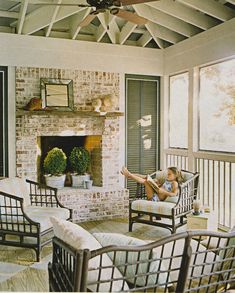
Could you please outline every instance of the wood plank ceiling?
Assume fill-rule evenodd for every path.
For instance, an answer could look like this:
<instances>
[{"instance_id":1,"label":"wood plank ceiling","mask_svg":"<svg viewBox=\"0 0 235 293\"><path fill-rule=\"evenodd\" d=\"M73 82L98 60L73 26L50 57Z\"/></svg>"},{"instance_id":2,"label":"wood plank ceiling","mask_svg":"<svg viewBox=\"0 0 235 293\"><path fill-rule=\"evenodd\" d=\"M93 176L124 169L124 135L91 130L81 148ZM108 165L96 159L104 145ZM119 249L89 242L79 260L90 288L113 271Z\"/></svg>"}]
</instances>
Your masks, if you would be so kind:
<instances>
[{"instance_id":1,"label":"wood plank ceiling","mask_svg":"<svg viewBox=\"0 0 235 293\"><path fill-rule=\"evenodd\" d=\"M235 17L235 0L162 0L126 6L121 7L124 9L142 16L148 20L146 24L139 25L130 21L125 20L112 14L107 10L103 13L99 13L87 26L79 26L86 16L92 11L92 7L38 5L38 3L79 4L87 4L86 0L0 0L0 32L27 35L33 35L45 37L59 38L126 45L163 49L214 27Z\"/></svg>"}]
</instances>

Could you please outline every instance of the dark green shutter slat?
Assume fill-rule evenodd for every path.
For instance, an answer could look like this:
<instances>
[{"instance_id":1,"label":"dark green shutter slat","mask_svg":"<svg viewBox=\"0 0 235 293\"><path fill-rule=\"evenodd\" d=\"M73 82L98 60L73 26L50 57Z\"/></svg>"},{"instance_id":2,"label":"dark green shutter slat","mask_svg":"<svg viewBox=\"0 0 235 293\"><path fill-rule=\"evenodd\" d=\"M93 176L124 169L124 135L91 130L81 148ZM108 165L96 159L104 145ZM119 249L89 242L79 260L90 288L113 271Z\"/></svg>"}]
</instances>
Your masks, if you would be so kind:
<instances>
[{"instance_id":1,"label":"dark green shutter slat","mask_svg":"<svg viewBox=\"0 0 235 293\"><path fill-rule=\"evenodd\" d=\"M143 78L128 76L126 79L126 89L127 97L126 95L127 117L126 115L127 125L126 129L127 135L127 144L126 153L128 169L132 172L145 174L154 172L159 166L159 140L158 142L159 133L159 78L143 77ZM127 187L130 191L130 196L132 196L136 188L136 183L131 180L127 180ZM149 121L148 117L151 117L151 125L141 126L138 122L143 118L147 122ZM151 147L148 149L145 148L145 140L151 140Z\"/></svg>"},{"instance_id":2,"label":"dark green shutter slat","mask_svg":"<svg viewBox=\"0 0 235 293\"><path fill-rule=\"evenodd\" d=\"M7 84L8 80L7 75L7 67L0 67L0 114L1 112L0 119L0 176L8 176L8 133L7 120L8 122L7 115L8 108L7 105L8 96L7 89Z\"/></svg>"}]
</instances>

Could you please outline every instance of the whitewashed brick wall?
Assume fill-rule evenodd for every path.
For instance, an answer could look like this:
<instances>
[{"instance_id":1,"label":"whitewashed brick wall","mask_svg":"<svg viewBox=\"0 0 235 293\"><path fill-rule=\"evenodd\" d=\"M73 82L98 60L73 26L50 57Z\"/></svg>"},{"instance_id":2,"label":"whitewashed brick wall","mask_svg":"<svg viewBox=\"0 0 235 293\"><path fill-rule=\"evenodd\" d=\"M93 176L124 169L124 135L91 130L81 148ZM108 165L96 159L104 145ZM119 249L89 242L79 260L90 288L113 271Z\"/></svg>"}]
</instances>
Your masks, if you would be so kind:
<instances>
[{"instance_id":1,"label":"whitewashed brick wall","mask_svg":"<svg viewBox=\"0 0 235 293\"><path fill-rule=\"evenodd\" d=\"M68 70L41 68L30 68L16 67L16 108L18 112L16 115L16 166L17 176L23 176L38 181L38 172L37 168L40 157L40 136L60 136L99 135L102 137L101 142L101 168L101 172L99 180L102 186L100 192L75 189L70 188L70 194L65 193L66 188L60 191L60 198L63 203L74 209L74 218L79 221L84 220L110 218L118 216L126 216L128 208L128 191L119 187L119 117L98 116L88 116L80 115L75 111L91 110L91 100L98 97L111 93L119 97L119 74L106 72L96 72L76 70ZM38 112L27 112L19 111L34 97L40 97L40 78L53 78L72 79L74 88L74 112L52 112L48 111Z\"/></svg>"}]
</instances>

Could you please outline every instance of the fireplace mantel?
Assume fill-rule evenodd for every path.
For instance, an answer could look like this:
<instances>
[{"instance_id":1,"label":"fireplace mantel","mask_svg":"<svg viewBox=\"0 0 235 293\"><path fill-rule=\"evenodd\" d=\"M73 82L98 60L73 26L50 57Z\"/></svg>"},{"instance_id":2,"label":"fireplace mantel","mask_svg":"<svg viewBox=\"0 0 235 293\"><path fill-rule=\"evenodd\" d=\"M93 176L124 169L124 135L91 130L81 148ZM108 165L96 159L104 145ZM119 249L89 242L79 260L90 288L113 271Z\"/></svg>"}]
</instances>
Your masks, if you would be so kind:
<instances>
[{"instance_id":1,"label":"fireplace mantel","mask_svg":"<svg viewBox=\"0 0 235 293\"><path fill-rule=\"evenodd\" d=\"M41 110L33 111L21 110L17 110L16 113L16 117L24 116L27 115L31 116L36 115L60 115L58 116L64 115L88 117L113 117L124 116L124 113L119 111L109 112L105 112L85 111L69 111L49 110Z\"/></svg>"}]
</instances>

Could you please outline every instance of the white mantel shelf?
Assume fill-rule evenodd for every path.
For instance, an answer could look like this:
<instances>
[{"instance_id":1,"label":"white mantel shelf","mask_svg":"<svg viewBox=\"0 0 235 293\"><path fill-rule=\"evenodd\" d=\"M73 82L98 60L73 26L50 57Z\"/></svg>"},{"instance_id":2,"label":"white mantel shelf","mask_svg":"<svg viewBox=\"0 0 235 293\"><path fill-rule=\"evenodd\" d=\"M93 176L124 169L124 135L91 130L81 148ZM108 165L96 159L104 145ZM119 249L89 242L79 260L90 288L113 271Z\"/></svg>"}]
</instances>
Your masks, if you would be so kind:
<instances>
[{"instance_id":1,"label":"white mantel shelf","mask_svg":"<svg viewBox=\"0 0 235 293\"><path fill-rule=\"evenodd\" d=\"M79 111L70 111L50 110L37 110L33 111L21 110L17 110L16 112L16 116L18 117L27 115L31 116L36 115L67 115L71 116L71 115L75 116L94 117L111 117L124 116L124 113L122 112L117 111L111 112L104 112L86 111L87 110Z\"/></svg>"}]
</instances>

